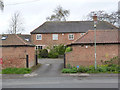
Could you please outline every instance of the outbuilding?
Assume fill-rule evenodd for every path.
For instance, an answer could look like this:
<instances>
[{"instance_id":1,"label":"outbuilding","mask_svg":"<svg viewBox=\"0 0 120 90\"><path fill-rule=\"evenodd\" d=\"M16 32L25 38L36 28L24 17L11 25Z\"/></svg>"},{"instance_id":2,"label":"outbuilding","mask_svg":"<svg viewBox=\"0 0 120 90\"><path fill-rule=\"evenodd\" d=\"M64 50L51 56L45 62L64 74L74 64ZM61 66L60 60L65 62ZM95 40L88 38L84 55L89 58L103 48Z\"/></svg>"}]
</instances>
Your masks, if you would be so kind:
<instances>
[{"instance_id":1,"label":"outbuilding","mask_svg":"<svg viewBox=\"0 0 120 90\"><path fill-rule=\"evenodd\" d=\"M2 66L2 70L4 68L10 68L14 67L19 68L29 68L35 65L36 61L35 60L35 45L31 43L29 39L31 38L27 37L30 35L25 36L27 35L23 35L19 34L20 35L14 34L3 34L5 35L0 35L1 40L0 47L2 50L2 58L1 56L2 64L1 62Z\"/></svg>"},{"instance_id":2,"label":"outbuilding","mask_svg":"<svg viewBox=\"0 0 120 90\"><path fill-rule=\"evenodd\" d=\"M90 30L81 37L74 42L68 45L72 47L72 51L65 54L65 63L66 65L69 64L73 66L78 66L76 65L82 66L80 65L84 66L87 66L94 65L95 61L95 45L94 47L95 42L93 41L95 41L94 34L94 30ZM118 56L119 52L118 52L120 45L120 36L119 38L120 31L118 30L97 30L96 33L96 60L98 65L102 64L101 61L101 60L104 61L109 60L114 57Z\"/></svg>"}]
</instances>

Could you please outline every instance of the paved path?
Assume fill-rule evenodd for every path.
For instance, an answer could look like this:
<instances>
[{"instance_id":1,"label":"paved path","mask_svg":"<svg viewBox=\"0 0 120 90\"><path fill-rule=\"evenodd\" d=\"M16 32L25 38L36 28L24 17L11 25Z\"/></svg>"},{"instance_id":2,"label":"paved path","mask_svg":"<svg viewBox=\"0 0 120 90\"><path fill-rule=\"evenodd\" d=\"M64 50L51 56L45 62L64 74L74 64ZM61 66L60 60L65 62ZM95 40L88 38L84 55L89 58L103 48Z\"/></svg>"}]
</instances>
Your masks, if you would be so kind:
<instances>
[{"instance_id":1,"label":"paved path","mask_svg":"<svg viewBox=\"0 0 120 90\"><path fill-rule=\"evenodd\" d=\"M59 76L61 75L61 70L62 70L64 66L63 61L63 59L39 59L39 63L43 64L39 67L41 68L39 68L34 72L32 72L38 74L38 76L46 77L47 75L48 77L52 76L50 77Z\"/></svg>"}]
</instances>

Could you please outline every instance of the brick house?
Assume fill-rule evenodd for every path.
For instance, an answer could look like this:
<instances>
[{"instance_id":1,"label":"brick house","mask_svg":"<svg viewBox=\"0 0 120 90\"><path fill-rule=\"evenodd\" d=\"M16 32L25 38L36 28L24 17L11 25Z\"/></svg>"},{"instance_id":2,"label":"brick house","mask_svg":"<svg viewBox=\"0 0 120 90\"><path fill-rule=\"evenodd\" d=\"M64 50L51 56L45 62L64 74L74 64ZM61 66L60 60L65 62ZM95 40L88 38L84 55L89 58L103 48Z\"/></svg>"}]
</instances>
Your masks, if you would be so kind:
<instances>
[{"instance_id":1,"label":"brick house","mask_svg":"<svg viewBox=\"0 0 120 90\"><path fill-rule=\"evenodd\" d=\"M85 32L89 31L87 30L91 30L95 29L93 28L94 24L93 26L94 22L92 21L50 21L43 23L43 24L31 32L31 40L36 46L36 47L41 49L46 47L48 46L52 46L60 44L64 44L65 45L72 42L80 37L85 34ZM108 29L115 29L118 28L109 23L104 21L99 21L97 25L97 29L103 30Z\"/></svg>"},{"instance_id":2,"label":"brick house","mask_svg":"<svg viewBox=\"0 0 120 90\"><path fill-rule=\"evenodd\" d=\"M89 30L88 32L78 39L73 43L72 43L67 46L71 46L72 47L72 51L67 53L66 52L65 59L65 65L70 64L74 66L81 65L87 66L92 65L94 65L95 59L95 55L94 57L95 53L94 40L94 30ZM96 49L97 59L96 57L97 64L101 64L101 60L106 61L104 60L109 60L114 57L117 56L118 56L118 50L120 46L120 37L117 35L120 34L120 31L118 30L97 30L96 33L96 45L97 43Z\"/></svg>"},{"instance_id":3,"label":"brick house","mask_svg":"<svg viewBox=\"0 0 120 90\"><path fill-rule=\"evenodd\" d=\"M20 35L12 34L7 34L3 35L0 35L2 43L0 43L0 47L2 50L2 59L3 61L2 68L15 67L20 68L24 68L29 67L29 68L35 65L35 45L30 42L30 35L24 35L18 34ZM28 54L28 59L27 57ZM26 66L27 65L29 66Z\"/></svg>"}]
</instances>

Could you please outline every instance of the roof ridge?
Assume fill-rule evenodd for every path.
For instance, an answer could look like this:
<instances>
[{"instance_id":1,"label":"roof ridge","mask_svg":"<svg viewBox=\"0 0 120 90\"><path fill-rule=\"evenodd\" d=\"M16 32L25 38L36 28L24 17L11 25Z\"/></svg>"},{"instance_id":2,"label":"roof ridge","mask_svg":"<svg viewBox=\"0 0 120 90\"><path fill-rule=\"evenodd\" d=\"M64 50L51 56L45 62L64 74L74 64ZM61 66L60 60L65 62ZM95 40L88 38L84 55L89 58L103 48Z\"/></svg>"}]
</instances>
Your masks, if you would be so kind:
<instances>
[{"instance_id":1,"label":"roof ridge","mask_svg":"<svg viewBox=\"0 0 120 90\"><path fill-rule=\"evenodd\" d=\"M120 29L118 27L106 21L103 21L109 24L118 29Z\"/></svg>"},{"instance_id":2,"label":"roof ridge","mask_svg":"<svg viewBox=\"0 0 120 90\"><path fill-rule=\"evenodd\" d=\"M118 29L111 29L113 30L108 29L102 30L103 29L98 29L97 31L96 29L97 33L99 31L99 32L110 31L118 31ZM94 30L87 30L91 32L91 31L95 31Z\"/></svg>"},{"instance_id":3,"label":"roof ridge","mask_svg":"<svg viewBox=\"0 0 120 90\"><path fill-rule=\"evenodd\" d=\"M36 28L32 31L29 33L32 34L32 32L33 32L37 29L41 27L45 24L46 24L47 21L43 23Z\"/></svg>"},{"instance_id":4,"label":"roof ridge","mask_svg":"<svg viewBox=\"0 0 120 90\"><path fill-rule=\"evenodd\" d=\"M16 34L15 34L18 39L26 45L28 44L21 38Z\"/></svg>"},{"instance_id":5,"label":"roof ridge","mask_svg":"<svg viewBox=\"0 0 120 90\"><path fill-rule=\"evenodd\" d=\"M49 22L94 22L92 21L88 21L90 20L84 21L80 20L82 21L46 21L46 23Z\"/></svg>"}]
</instances>

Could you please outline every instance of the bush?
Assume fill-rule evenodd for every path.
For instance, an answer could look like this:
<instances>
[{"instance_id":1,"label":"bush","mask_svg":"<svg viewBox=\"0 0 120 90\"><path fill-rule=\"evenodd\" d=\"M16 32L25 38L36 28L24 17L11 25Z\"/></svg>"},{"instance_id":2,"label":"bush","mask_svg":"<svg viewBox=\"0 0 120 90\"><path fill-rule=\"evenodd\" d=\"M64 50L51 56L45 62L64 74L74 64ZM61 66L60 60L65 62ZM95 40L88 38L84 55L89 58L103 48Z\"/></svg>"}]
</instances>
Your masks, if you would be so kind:
<instances>
[{"instance_id":1,"label":"bush","mask_svg":"<svg viewBox=\"0 0 120 90\"><path fill-rule=\"evenodd\" d=\"M24 74L31 73L31 69L27 68L7 68L2 70L2 74Z\"/></svg>"},{"instance_id":2,"label":"bush","mask_svg":"<svg viewBox=\"0 0 120 90\"><path fill-rule=\"evenodd\" d=\"M66 68L62 70L62 73L77 73L77 68L68 69Z\"/></svg>"},{"instance_id":3,"label":"bush","mask_svg":"<svg viewBox=\"0 0 120 90\"><path fill-rule=\"evenodd\" d=\"M50 51L48 55L48 58L58 58L58 56L59 54L55 52L55 53L51 51Z\"/></svg>"},{"instance_id":4,"label":"bush","mask_svg":"<svg viewBox=\"0 0 120 90\"><path fill-rule=\"evenodd\" d=\"M89 68L81 66L81 67L78 68L78 72L83 73L85 73L89 71Z\"/></svg>"},{"instance_id":5,"label":"bush","mask_svg":"<svg viewBox=\"0 0 120 90\"><path fill-rule=\"evenodd\" d=\"M47 58L48 56L48 50L46 49L42 49L44 50L39 50L39 58Z\"/></svg>"},{"instance_id":6,"label":"bush","mask_svg":"<svg viewBox=\"0 0 120 90\"><path fill-rule=\"evenodd\" d=\"M61 45L55 46L52 48L51 47L49 54L48 52L48 57L51 58L58 58L58 56L63 55L64 55L66 47L64 45L60 44Z\"/></svg>"},{"instance_id":7,"label":"bush","mask_svg":"<svg viewBox=\"0 0 120 90\"><path fill-rule=\"evenodd\" d=\"M83 73L119 73L120 71L120 66L118 65L112 64L114 65L98 65L96 70L94 66L84 67L86 66L80 66L78 69L78 71L76 67L72 67L69 63L66 69L63 69L62 73L78 73L76 72Z\"/></svg>"},{"instance_id":8,"label":"bush","mask_svg":"<svg viewBox=\"0 0 120 90\"><path fill-rule=\"evenodd\" d=\"M71 47L67 47L65 51L65 53L72 51L72 48Z\"/></svg>"},{"instance_id":9,"label":"bush","mask_svg":"<svg viewBox=\"0 0 120 90\"><path fill-rule=\"evenodd\" d=\"M62 44L59 44L61 45L56 46L55 45L53 49L60 55L64 55L66 48L67 47Z\"/></svg>"},{"instance_id":10,"label":"bush","mask_svg":"<svg viewBox=\"0 0 120 90\"><path fill-rule=\"evenodd\" d=\"M72 66L69 64L67 64L67 68L72 69Z\"/></svg>"},{"instance_id":11,"label":"bush","mask_svg":"<svg viewBox=\"0 0 120 90\"><path fill-rule=\"evenodd\" d=\"M49 51L48 56L50 58L57 58L64 55L66 51L67 52L73 51L72 50L72 48L70 47L65 48L67 47L62 44L60 44L60 45L52 47L53 48L49 47L47 48L50 49L50 53Z\"/></svg>"},{"instance_id":12,"label":"bush","mask_svg":"<svg viewBox=\"0 0 120 90\"><path fill-rule=\"evenodd\" d=\"M111 60L103 61L101 59L102 64L107 65L105 64L109 65L113 65L111 64L118 65L119 61L120 63L120 58L117 56L110 59Z\"/></svg>"}]
</instances>

